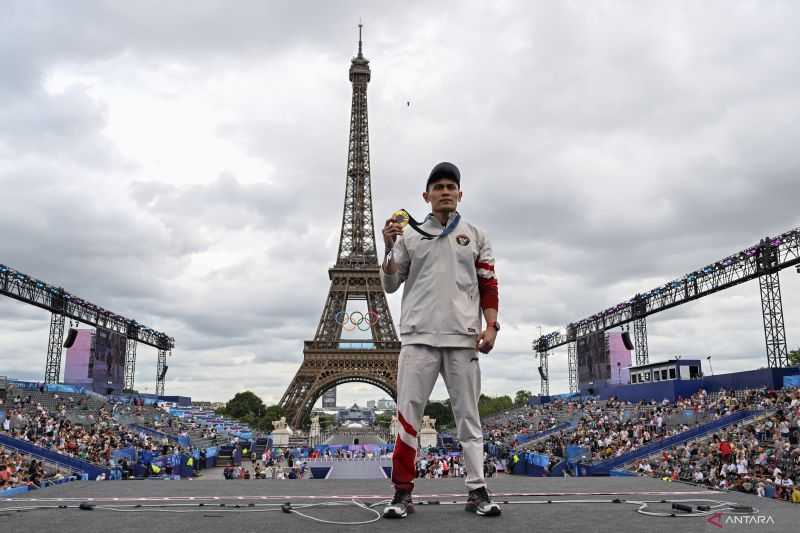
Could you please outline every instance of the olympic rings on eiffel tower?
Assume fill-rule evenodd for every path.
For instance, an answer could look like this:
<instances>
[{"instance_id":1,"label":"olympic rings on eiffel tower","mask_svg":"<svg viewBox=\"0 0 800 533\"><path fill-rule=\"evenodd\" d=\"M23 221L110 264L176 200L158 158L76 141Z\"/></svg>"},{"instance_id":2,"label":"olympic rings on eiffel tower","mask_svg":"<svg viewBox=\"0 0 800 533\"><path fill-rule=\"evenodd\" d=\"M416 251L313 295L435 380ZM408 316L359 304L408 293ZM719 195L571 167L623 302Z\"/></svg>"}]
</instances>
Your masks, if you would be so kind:
<instances>
[{"instance_id":1,"label":"olympic rings on eiffel tower","mask_svg":"<svg viewBox=\"0 0 800 533\"><path fill-rule=\"evenodd\" d=\"M380 315L376 312L372 310L367 313L367 316L371 324L373 323L377 323L380 319Z\"/></svg>"},{"instance_id":2,"label":"olympic rings on eiffel tower","mask_svg":"<svg viewBox=\"0 0 800 533\"><path fill-rule=\"evenodd\" d=\"M380 318L380 315L374 311L370 311L365 314L359 311L354 311L349 314L344 311L338 311L334 317L336 322L342 326L345 331L352 331L357 328L361 331L367 331L371 328L372 324L377 322Z\"/></svg>"}]
</instances>

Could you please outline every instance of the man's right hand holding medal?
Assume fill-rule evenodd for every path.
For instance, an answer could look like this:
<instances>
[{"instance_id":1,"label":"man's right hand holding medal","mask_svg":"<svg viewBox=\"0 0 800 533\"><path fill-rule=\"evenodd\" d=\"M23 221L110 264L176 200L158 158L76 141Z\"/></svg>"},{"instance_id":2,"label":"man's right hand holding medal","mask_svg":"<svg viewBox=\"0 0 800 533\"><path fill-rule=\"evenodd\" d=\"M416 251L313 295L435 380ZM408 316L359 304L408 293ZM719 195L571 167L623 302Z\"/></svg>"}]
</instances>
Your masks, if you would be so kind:
<instances>
[{"instance_id":1,"label":"man's right hand holding medal","mask_svg":"<svg viewBox=\"0 0 800 533\"><path fill-rule=\"evenodd\" d=\"M383 235L385 246L386 260L384 263L384 271L387 273L393 273L397 271L397 267L392 260L390 253L396 241L397 237L403 234L404 227L408 224L408 215L405 211L401 210L396 212L387 220L383 229Z\"/></svg>"},{"instance_id":2,"label":"man's right hand holding medal","mask_svg":"<svg viewBox=\"0 0 800 533\"><path fill-rule=\"evenodd\" d=\"M408 214L403 210L395 212L388 220L387 218L383 231L383 236L387 254L394 246L397 236L402 235L404 229L408 222Z\"/></svg>"}]
</instances>

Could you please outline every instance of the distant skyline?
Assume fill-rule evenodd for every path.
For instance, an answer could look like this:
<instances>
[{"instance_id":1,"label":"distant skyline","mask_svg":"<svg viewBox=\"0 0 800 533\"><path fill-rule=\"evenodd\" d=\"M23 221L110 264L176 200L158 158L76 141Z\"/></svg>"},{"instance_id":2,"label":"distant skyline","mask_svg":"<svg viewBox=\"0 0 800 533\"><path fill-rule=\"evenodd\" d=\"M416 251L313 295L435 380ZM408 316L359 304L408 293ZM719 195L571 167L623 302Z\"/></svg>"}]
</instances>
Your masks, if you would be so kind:
<instances>
[{"instance_id":1,"label":"distant skyline","mask_svg":"<svg viewBox=\"0 0 800 533\"><path fill-rule=\"evenodd\" d=\"M4 203L0 216L0 262L176 337L176 347L168 363L166 393L227 402L238 391L251 390L269 404L278 402L302 361L303 341L313 338L329 287L327 270L336 259L344 193L351 92L347 69L356 50L359 18L364 22L364 51L373 73L368 90L373 198L377 239L381 221L401 206L422 217L427 211L421 195L427 173L438 160L453 160L462 170L462 216L487 231L493 241L500 292L500 334L493 354L481 357L483 394L513 396L518 389L539 392L538 363L530 346L540 327L547 333L800 224L796 198L800 198L800 54L800 6L792 2L626 3L499 2L298 3L204 0L191 3L142 2L5 2L1 30L0 182ZM648 318L650 360L711 355L715 374L767 366L758 284L752 282ZM39 309L0 297L0 376L43 380L50 315ZM788 349L800 346L800 275L789 269L780 274ZM138 346L136 387L154 391L156 350ZM568 391L566 349L550 354L551 394ZM348 384L339 392L342 405L379 398L383 392L367 384ZM401 293L388 296L393 318L399 320ZM448 397L440 379L432 398Z\"/></svg>"}]
</instances>

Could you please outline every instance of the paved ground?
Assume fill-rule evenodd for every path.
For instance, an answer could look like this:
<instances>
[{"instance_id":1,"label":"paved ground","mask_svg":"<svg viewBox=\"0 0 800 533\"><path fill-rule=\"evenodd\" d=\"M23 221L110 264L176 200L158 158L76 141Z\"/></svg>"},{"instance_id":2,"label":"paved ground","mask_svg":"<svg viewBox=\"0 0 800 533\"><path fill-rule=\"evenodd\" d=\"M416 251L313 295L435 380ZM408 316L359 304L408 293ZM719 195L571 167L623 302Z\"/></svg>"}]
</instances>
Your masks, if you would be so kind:
<instances>
[{"instance_id":1,"label":"paved ground","mask_svg":"<svg viewBox=\"0 0 800 533\"><path fill-rule=\"evenodd\" d=\"M202 475L200 479L204 481L209 480L224 480L224 467L216 467L202 470L201 473ZM251 463L248 460L245 464L252 472L253 468Z\"/></svg>"},{"instance_id":2,"label":"paved ground","mask_svg":"<svg viewBox=\"0 0 800 533\"><path fill-rule=\"evenodd\" d=\"M611 502L616 498L623 500L711 499L736 502L759 508L758 517L729 524L724 514L718 520L726 531L796 531L800 507L777 501L760 499L740 493L718 493L679 483L670 483L647 478L546 478L502 477L489 481L496 501L505 501L501 518L483 518L465 512L461 504L448 504L464 499L465 491L462 480L419 480L415 493L415 500L440 501L440 505L417 505L417 513L404 520L382 520L368 525L352 526L320 524L295 514L282 512L277 504L290 501L296 506L309 502L331 501L345 503L353 498L368 504L390 497L393 491L386 480L265 480L233 481L217 480L77 482L32 493L19 498L0 500L0 524L9 532L56 531L60 533L131 532L241 533L275 531L329 532L342 531L434 531L441 533L452 531L534 532L633 532L664 533L721 531L702 517L653 517L637 514L637 505ZM305 509L307 515L339 522L367 520L374 516L354 506ZM75 506L88 500L98 506L92 511L73 508L15 511L9 509L18 506ZM650 508L669 511L670 505L661 503Z\"/></svg>"}]
</instances>

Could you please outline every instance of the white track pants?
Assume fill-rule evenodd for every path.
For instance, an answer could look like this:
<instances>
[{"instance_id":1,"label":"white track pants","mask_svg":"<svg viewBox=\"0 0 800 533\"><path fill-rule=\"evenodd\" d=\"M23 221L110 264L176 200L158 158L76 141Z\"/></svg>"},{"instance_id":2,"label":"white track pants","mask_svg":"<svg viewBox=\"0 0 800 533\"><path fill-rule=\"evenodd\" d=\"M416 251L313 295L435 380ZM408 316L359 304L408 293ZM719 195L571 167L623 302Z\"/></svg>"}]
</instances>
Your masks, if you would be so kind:
<instances>
[{"instance_id":1,"label":"white track pants","mask_svg":"<svg viewBox=\"0 0 800 533\"><path fill-rule=\"evenodd\" d=\"M440 372L443 377L450 397L457 428L457 436L461 444L466 471L466 487L471 490L485 486L483 467L483 437L478 408L478 401L480 393L480 370L477 350L468 348L437 348L425 345L403 345L399 355L398 370L398 391L397 408L400 427L393 455L392 481L397 489L411 491L416 473L417 434L427 402Z\"/></svg>"}]
</instances>

